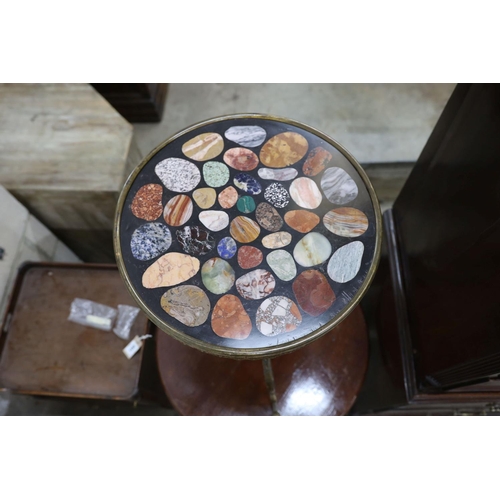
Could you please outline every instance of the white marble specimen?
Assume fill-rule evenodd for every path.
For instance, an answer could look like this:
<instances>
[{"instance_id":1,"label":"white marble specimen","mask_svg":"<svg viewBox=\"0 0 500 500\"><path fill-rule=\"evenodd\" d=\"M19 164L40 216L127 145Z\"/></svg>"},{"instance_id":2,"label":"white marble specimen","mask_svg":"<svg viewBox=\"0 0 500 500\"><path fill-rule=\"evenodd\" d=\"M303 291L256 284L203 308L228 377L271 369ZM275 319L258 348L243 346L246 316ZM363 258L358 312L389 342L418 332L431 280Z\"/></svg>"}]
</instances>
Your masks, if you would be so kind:
<instances>
[{"instance_id":1,"label":"white marble specimen","mask_svg":"<svg viewBox=\"0 0 500 500\"><path fill-rule=\"evenodd\" d=\"M220 231L228 226L229 222L229 217L227 213L222 211L210 210L202 211L199 215L200 222L204 225L210 230L215 232Z\"/></svg>"},{"instance_id":2,"label":"white marble specimen","mask_svg":"<svg viewBox=\"0 0 500 500\"><path fill-rule=\"evenodd\" d=\"M264 141L266 137L266 131L262 127L258 126L234 126L225 131L225 136L227 139L245 147L255 147L261 145Z\"/></svg>"},{"instance_id":3,"label":"white marble specimen","mask_svg":"<svg viewBox=\"0 0 500 500\"><path fill-rule=\"evenodd\" d=\"M356 241L348 244L338 249L331 258L328 264L327 270L328 274L333 281L340 283L345 283L353 279L359 271L364 250L364 246L362 242Z\"/></svg>"},{"instance_id":4,"label":"white marble specimen","mask_svg":"<svg viewBox=\"0 0 500 500\"><path fill-rule=\"evenodd\" d=\"M350 202L356 198L358 194L358 188L354 180L342 169L337 167L333 167L326 170L321 180L321 187L325 195L330 202L340 205Z\"/></svg>"},{"instance_id":5,"label":"white marble specimen","mask_svg":"<svg viewBox=\"0 0 500 500\"><path fill-rule=\"evenodd\" d=\"M309 267L318 265L325 261L330 257L332 250L331 244L327 238L321 234L316 232L311 232L304 236L296 245L293 252L293 255L298 264L304 267Z\"/></svg>"},{"instance_id":6,"label":"white marble specimen","mask_svg":"<svg viewBox=\"0 0 500 500\"><path fill-rule=\"evenodd\" d=\"M285 181L292 180L298 175L298 171L294 168L284 168L280 169L266 168L259 168L258 173L259 177L265 180Z\"/></svg>"}]
</instances>

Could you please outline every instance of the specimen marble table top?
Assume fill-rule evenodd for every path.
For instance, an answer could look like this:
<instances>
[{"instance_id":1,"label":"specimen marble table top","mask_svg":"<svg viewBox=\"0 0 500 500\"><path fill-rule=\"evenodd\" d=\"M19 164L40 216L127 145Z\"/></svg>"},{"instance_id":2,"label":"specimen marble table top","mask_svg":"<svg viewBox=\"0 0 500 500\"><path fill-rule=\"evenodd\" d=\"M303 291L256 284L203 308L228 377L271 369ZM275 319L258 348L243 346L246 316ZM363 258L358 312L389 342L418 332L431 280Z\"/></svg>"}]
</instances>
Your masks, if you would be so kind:
<instances>
[{"instance_id":1,"label":"specimen marble table top","mask_svg":"<svg viewBox=\"0 0 500 500\"><path fill-rule=\"evenodd\" d=\"M185 343L215 354L238 357L258 357L280 354L313 340L333 327L359 302L374 273L380 250L380 209L368 179L353 157L334 141L318 131L292 121L260 115L236 115L211 120L182 131L150 153L129 178L119 200L115 228L115 248L119 267L129 289L144 311L158 327Z\"/></svg>"}]
</instances>

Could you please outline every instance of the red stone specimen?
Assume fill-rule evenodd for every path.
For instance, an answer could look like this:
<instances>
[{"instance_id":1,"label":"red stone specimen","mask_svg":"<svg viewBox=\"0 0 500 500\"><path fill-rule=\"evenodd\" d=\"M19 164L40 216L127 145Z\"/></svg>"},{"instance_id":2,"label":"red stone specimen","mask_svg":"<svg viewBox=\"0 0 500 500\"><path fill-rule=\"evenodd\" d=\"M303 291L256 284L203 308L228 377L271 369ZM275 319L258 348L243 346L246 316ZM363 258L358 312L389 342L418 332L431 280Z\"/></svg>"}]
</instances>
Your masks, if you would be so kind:
<instances>
[{"instance_id":1,"label":"red stone specimen","mask_svg":"<svg viewBox=\"0 0 500 500\"><path fill-rule=\"evenodd\" d=\"M250 318L244 309L242 304L239 298L233 295L228 294L220 298L213 309L211 324L214 333L220 337L240 340L248 337L252 329L252 324Z\"/></svg>"},{"instance_id":2,"label":"red stone specimen","mask_svg":"<svg viewBox=\"0 0 500 500\"><path fill-rule=\"evenodd\" d=\"M163 211L162 202L162 195L163 189L161 185L157 184L147 184L140 188L133 199L131 205L131 211L135 217L148 221L152 221L160 217Z\"/></svg>"},{"instance_id":3,"label":"red stone specimen","mask_svg":"<svg viewBox=\"0 0 500 500\"><path fill-rule=\"evenodd\" d=\"M237 258L239 266L243 269L249 269L258 266L262 262L263 258L263 254L261 250L255 247L249 246L243 246L239 248Z\"/></svg>"},{"instance_id":4,"label":"red stone specimen","mask_svg":"<svg viewBox=\"0 0 500 500\"><path fill-rule=\"evenodd\" d=\"M294 282L292 287L296 298L299 305L304 311L312 316L318 316L328 310L335 300L335 294L327 280L323 274L316 270L306 270L299 275Z\"/></svg>"},{"instance_id":5,"label":"red stone specimen","mask_svg":"<svg viewBox=\"0 0 500 500\"><path fill-rule=\"evenodd\" d=\"M309 154L303 166L303 170L304 174L311 177L316 175L323 171L328 163L332 157L331 153L330 153L323 148L317 147L312 150Z\"/></svg>"},{"instance_id":6,"label":"red stone specimen","mask_svg":"<svg viewBox=\"0 0 500 500\"><path fill-rule=\"evenodd\" d=\"M245 148L238 147L228 150L224 155L224 162L234 169L241 171L248 171L252 170L256 168L259 162L259 160L255 153L250 150Z\"/></svg>"}]
</instances>

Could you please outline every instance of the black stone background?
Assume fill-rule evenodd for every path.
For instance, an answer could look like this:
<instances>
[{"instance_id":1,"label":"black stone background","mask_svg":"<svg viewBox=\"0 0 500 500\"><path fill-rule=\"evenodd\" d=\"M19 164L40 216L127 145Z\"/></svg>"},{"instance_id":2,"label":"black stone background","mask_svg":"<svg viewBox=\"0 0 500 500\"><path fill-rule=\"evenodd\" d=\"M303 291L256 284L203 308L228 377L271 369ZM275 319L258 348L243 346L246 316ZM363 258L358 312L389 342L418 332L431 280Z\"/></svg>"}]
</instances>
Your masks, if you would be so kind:
<instances>
[{"instance_id":1,"label":"black stone background","mask_svg":"<svg viewBox=\"0 0 500 500\"><path fill-rule=\"evenodd\" d=\"M208 125L185 134L177 139L155 154L139 173L130 189L124 204L120 226L121 248L124 264L134 288L153 313L174 328L190 336L210 344L235 348L258 348L284 344L307 335L326 323L343 310L364 282L373 259L376 239L375 214L369 194L360 176L346 157L338 150L318 137L298 127L280 122L264 119L247 118L228 120ZM314 212L321 217L320 223L312 230L326 236L332 244L332 255L338 248L353 241L362 241L365 247L360 270L354 279L342 285L331 280L326 272L329 259L320 265L309 268L305 268L297 264L297 276L307 269L318 269L326 277L336 296L336 300L328 311L317 317L310 316L299 307L303 321L294 331L271 337L263 336L256 327L256 312L260 304L269 297L281 295L289 298L298 304L292 289L293 281L285 282L279 279L267 264L266 257L274 249L266 249L260 243L263 237L271 233L262 228L259 238L247 245L259 247L265 256L258 267L246 270L239 268L236 255L228 260L235 272L236 279L256 269L266 269L272 273L276 281L274 292L263 300L245 300L238 294L235 284L227 293L238 297L252 320L253 329L246 340L225 339L218 336L211 329L211 313L203 325L196 327L187 327L166 313L160 306L160 298L170 287L147 289L142 286L142 274L158 257L149 261L138 261L131 255L130 242L133 231L147 222L134 216L130 210L131 203L138 190L145 184L156 183L163 186L163 207L171 197L181 194L192 196L192 192L184 193L171 192L164 186L154 171L156 165L162 160L172 157L185 159L200 167L202 180L194 189L208 187L203 178L203 162L194 161L182 154L182 144L200 134L210 132L218 132L224 138L224 149L220 155L209 160L223 162L224 151L240 145L226 139L224 133L228 128L240 125L259 125L268 132L265 141L259 146L250 149L258 156L263 145L273 136L286 131L297 132L308 140L309 150L300 161L291 166L299 171L297 178L304 177L302 167L312 149L321 145L333 155L326 168L341 167L353 178L358 187L358 196L353 202L343 205L336 205L328 201L324 194L322 203ZM364 234L356 238L347 238L335 235L326 229L322 221L324 214L341 206L353 207L365 212L370 225ZM205 291L213 308L222 295L215 295L205 288L201 279L201 268L208 259L218 257L217 244L223 238L230 235L229 226L220 232L210 232L216 240L215 248L200 258L200 270L194 277L178 285L196 285ZM256 169L245 173L255 178L262 186L261 194L253 196L257 205L264 201L264 189L273 182L280 182L287 190L293 180L287 181L262 180L257 173L259 168L268 168L260 162ZM280 231L288 231L292 236L292 243L283 248L293 256L293 248L305 234L297 232L284 223ZM230 221L240 214L255 220L255 211L250 214L243 214L235 207L225 211L217 202L208 210L223 210L228 213ZM240 196L249 195L234 186L233 179L240 171L229 167L230 178L227 184L215 189L218 194L229 186L235 187ZM173 241L169 251L184 253L175 232L182 227L170 227ZM198 218L201 210L193 200L193 213L186 225L197 225L205 228ZM283 209L276 209L283 219L286 211L303 209L290 198L290 203ZM320 182L324 171L313 178L322 193ZM163 215L155 221L165 223ZM239 249L243 244L236 242Z\"/></svg>"}]
</instances>

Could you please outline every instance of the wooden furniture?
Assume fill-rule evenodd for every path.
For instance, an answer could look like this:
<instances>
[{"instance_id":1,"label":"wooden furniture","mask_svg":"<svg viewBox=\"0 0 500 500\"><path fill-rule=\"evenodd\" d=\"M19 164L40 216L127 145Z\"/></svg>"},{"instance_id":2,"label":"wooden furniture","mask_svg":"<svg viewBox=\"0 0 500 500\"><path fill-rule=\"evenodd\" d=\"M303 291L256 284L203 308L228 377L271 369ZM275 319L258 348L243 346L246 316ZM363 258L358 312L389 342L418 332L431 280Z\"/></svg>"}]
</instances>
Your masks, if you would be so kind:
<instances>
[{"instance_id":1,"label":"wooden furniture","mask_svg":"<svg viewBox=\"0 0 500 500\"><path fill-rule=\"evenodd\" d=\"M143 160L128 180L120 196L115 223L115 246L118 265L129 291L146 314L164 333L205 353L232 358L228 361L212 360L169 339L159 340L158 360L166 393L184 413L222 414L244 411L245 399L251 412L293 414L344 414L350 409L361 384L367 364L367 333L360 309L353 312L372 280L381 250L381 218L378 203L368 178L354 158L332 139L304 124L264 115L236 115L210 120L188 128L162 144ZM235 391L248 374L256 383L241 394L232 394L212 405L197 407L210 390L217 392L223 378L227 378L227 391ZM251 360L263 360L264 373L255 373ZM269 390L267 410L261 404L264 386ZM315 392L323 391L322 404L311 403ZM321 344L312 343L328 334ZM309 395L304 391L310 378ZM302 347L298 353L281 357ZM310 374L300 378L301 369ZM269 358L274 358L274 374ZM344 384L338 380L347 373Z\"/></svg>"},{"instance_id":2,"label":"wooden furniture","mask_svg":"<svg viewBox=\"0 0 500 500\"><path fill-rule=\"evenodd\" d=\"M1 84L0 92L0 182L83 260L113 262L112 237L113 218L118 195L129 172L139 161L140 155L134 142L132 126L122 117L89 84Z\"/></svg>"},{"instance_id":3,"label":"wooden furniture","mask_svg":"<svg viewBox=\"0 0 500 500\"><path fill-rule=\"evenodd\" d=\"M132 123L151 122L160 122L162 117L168 88L168 84L164 83L93 83L92 86L128 121Z\"/></svg>"},{"instance_id":4,"label":"wooden furniture","mask_svg":"<svg viewBox=\"0 0 500 500\"><path fill-rule=\"evenodd\" d=\"M500 348L497 282L500 276L500 199L498 195L500 147L497 137L500 130L500 85L462 84L456 88L392 210L385 213L384 217L393 283L385 288L379 322L382 343L393 380L405 389L406 401L395 401L392 407L384 410L404 413L421 411L440 412L451 409L458 413L498 412L500 400Z\"/></svg>"},{"instance_id":5,"label":"wooden furniture","mask_svg":"<svg viewBox=\"0 0 500 500\"><path fill-rule=\"evenodd\" d=\"M61 264L36 263L25 265L19 273L0 337L0 388L17 393L46 396L124 400L130 401L139 398L139 380L143 350L128 361L122 351L129 341L118 338L112 331L108 332L84 326L68 321L70 305L74 298L85 298L114 307L120 304L133 305L133 301L122 285L116 266L91 264ZM148 334L149 323L144 315L140 314L134 322L130 336Z\"/></svg>"}]
</instances>

